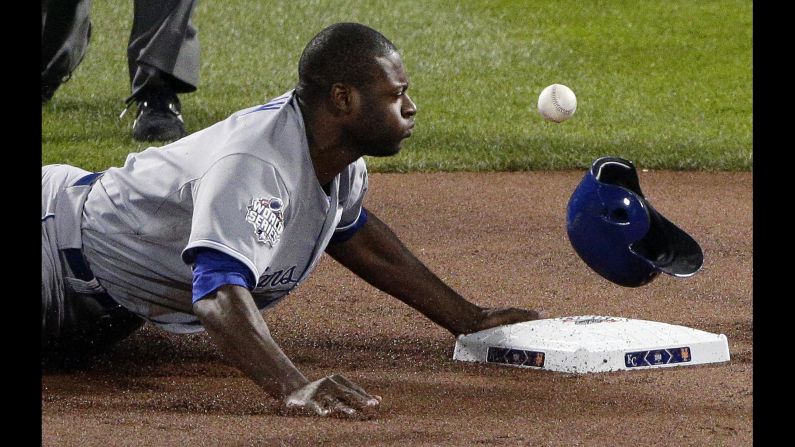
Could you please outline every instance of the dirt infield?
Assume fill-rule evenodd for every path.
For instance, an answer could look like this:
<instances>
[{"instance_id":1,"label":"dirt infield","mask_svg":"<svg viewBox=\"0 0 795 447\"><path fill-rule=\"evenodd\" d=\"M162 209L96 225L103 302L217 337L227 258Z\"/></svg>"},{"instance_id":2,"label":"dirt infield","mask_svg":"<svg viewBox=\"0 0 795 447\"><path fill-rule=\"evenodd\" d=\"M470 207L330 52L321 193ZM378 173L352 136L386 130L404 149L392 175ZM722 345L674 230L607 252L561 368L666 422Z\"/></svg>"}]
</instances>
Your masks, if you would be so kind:
<instances>
[{"instance_id":1,"label":"dirt infield","mask_svg":"<svg viewBox=\"0 0 795 447\"><path fill-rule=\"evenodd\" d=\"M431 269L466 297L482 305L544 308L551 316L604 315L661 321L727 335L732 359L726 364L588 375L584 376L452 361L453 337L405 305L366 284L326 257L314 275L285 301L264 315L273 335L296 364L311 380L338 371L384 399L379 417L366 421L279 416L276 403L222 359L206 335L175 336L147 326L81 371L45 371L42 381L42 443L47 446L434 446L751 445L753 432L753 230L752 173L640 172L643 191L656 209L695 237L705 251L705 267L693 278L676 279L663 275L647 286L633 289L613 285L591 272L572 250L565 233L565 206L583 172L513 173L372 174L366 206L384 220Z\"/></svg>"}]
</instances>

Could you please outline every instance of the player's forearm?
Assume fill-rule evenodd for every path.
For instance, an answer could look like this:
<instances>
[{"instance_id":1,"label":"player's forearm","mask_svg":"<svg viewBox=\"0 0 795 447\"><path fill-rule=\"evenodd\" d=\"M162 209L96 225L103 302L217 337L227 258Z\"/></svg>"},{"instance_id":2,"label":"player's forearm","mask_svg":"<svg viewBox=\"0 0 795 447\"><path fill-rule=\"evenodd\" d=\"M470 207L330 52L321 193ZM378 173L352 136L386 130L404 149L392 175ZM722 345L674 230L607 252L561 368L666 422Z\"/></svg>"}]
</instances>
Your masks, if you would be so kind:
<instances>
[{"instance_id":1,"label":"player's forearm","mask_svg":"<svg viewBox=\"0 0 795 447\"><path fill-rule=\"evenodd\" d=\"M370 211L368 221L354 237L344 243L327 247L327 253L336 260L375 287L397 298L416 309L433 321L456 335L472 331L482 314L482 308L468 301L443 282L412 254L391 230Z\"/></svg>"},{"instance_id":2,"label":"player's forearm","mask_svg":"<svg viewBox=\"0 0 795 447\"><path fill-rule=\"evenodd\" d=\"M223 286L215 293L195 303L193 309L216 344L224 355L235 366L251 378L269 394L279 400L291 392L309 383L305 376L298 370L271 337L268 327L255 305L250 294L246 289L236 286Z\"/></svg>"}]
</instances>

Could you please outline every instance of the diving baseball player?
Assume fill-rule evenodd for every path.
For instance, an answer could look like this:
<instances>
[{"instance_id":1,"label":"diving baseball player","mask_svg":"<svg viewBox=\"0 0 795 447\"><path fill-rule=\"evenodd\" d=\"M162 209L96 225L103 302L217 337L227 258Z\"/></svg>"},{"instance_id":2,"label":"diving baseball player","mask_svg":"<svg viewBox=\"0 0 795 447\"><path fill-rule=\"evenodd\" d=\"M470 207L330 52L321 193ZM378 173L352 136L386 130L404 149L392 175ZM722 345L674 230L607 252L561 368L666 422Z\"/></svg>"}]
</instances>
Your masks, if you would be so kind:
<instances>
[{"instance_id":1,"label":"diving baseball player","mask_svg":"<svg viewBox=\"0 0 795 447\"><path fill-rule=\"evenodd\" d=\"M130 154L124 164L96 174L66 165L43 166L42 268L43 336L45 352L70 354L78 350L95 350L124 337L146 321L178 334L206 329L225 357L286 407L321 415L356 416L376 409L381 399L336 373L314 381L305 377L275 343L260 312L284 298L312 272L324 252L374 286L398 298L455 335L540 317L536 311L511 308L483 308L464 299L425 267L375 215L362 206L368 186L364 156L396 155L403 141L412 134L417 108L407 93L409 82L400 56L393 44L377 31L358 23L338 23L323 30L308 43L299 62L299 79L297 87L263 105L240 110L227 119L166 146Z\"/></svg>"}]
</instances>

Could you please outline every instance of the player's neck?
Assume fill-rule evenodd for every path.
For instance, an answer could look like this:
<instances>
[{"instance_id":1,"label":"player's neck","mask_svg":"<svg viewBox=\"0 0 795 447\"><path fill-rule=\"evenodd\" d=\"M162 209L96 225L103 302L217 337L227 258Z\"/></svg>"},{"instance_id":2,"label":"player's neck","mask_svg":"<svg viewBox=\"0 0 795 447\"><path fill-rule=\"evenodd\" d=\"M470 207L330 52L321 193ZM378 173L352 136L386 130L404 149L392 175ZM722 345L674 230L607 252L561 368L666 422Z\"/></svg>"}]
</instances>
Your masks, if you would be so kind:
<instances>
[{"instance_id":1,"label":"player's neck","mask_svg":"<svg viewBox=\"0 0 795 447\"><path fill-rule=\"evenodd\" d=\"M324 185L330 182L347 166L362 156L352 146L346 143L339 126L334 121L333 117L327 116L322 111L312 112L301 103L310 155L319 183Z\"/></svg>"},{"instance_id":2,"label":"player's neck","mask_svg":"<svg viewBox=\"0 0 795 447\"><path fill-rule=\"evenodd\" d=\"M318 181L322 185L329 183L352 162L359 158L359 155L354 155L344 150L340 146L330 145L314 145L310 144L309 151Z\"/></svg>"}]
</instances>

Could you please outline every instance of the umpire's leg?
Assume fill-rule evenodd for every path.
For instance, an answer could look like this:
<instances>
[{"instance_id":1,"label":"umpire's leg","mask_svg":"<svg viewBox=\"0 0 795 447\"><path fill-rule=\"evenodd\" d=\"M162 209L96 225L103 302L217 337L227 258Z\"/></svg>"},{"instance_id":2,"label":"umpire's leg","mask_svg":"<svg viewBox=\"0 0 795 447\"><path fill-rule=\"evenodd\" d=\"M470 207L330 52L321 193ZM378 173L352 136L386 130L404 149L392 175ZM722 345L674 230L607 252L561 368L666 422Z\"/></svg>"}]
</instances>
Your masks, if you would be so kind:
<instances>
[{"instance_id":1,"label":"umpire's leg","mask_svg":"<svg viewBox=\"0 0 795 447\"><path fill-rule=\"evenodd\" d=\"M43 100L48 100L56 88L70 77L85 55L89 41L91 30L91 24L89 16L91 5L91 0L42 0L42 48L41 79L43 87L47 85L53 88Z\"/></svg>"},{"instance_id":2,"label":"umpire's leg","mask_svg":"<svg viewBox=\"0 0 795 447\"><path fill-rule=\"evenodd\" d=\"M145 88L158 88L167 87L175 93L186 93L195 91L199 82L200 60L200 47L196 28L192 24L191 19L197 0L134 0L134 16L128 48L128 64L132 97Z\"/></svg>"}]
</instances>

